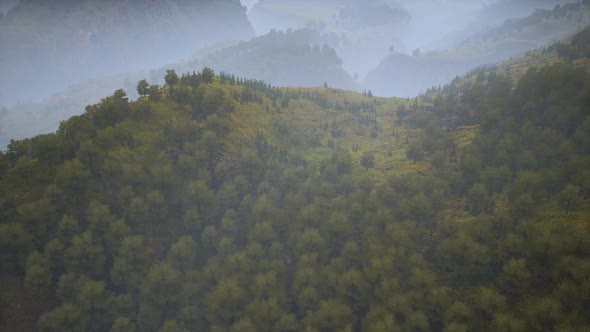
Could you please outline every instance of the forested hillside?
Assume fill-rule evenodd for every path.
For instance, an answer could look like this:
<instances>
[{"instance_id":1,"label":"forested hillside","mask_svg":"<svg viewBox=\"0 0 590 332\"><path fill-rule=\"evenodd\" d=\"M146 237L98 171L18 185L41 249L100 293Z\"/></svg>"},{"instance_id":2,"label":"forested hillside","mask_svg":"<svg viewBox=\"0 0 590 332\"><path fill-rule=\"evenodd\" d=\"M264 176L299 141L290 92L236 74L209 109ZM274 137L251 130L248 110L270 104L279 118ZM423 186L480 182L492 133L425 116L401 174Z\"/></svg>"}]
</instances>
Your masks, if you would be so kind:
<instances>
[{"instance_id":1,"label":"forested hillside","mask_svg":"<svg viewBox=\"0 0 590 332\"><path fill-rule=\"evenodd\" d=\"M561 6L557 6L551 10L539 9L527 17L523 18L506 20L501 26L492 28L476 33L448 48L422 52L418 49L411 55L393 52L382 59L378 66L368 73L363 83L379 95L386 96L411 97L423 92L434 85L444 85L458 75L463 74L475 67L488 64L495 64L515 56L520 56L528 51L546 46L577 32L590 22L590 6L588 0Z\"/></svg>"},{"instance_id":2,"label":"forested hillside","mask_svg":"<svg viewBox=\"0 0 590 332\"><path fill-rule=\"evenodd\" d=\"M239 1L229 0L203 0L195 1L173 0L142 1L138 0L123 1L22 0L5 15L0 16L0 106L11 106L18 103L27 103L40 101L74 83L93 78L133 71L149 69L184 58L201 48L229 39L238 40L254 37L254 32Z\"/></svg>"},{"instance_id":3,"label":"forested hillside","mask_svg":"<svg viewBox=\"0 0 590 332\"><path fill-rule=\"evenodd\" d=\"M516 18L521 18L526 17L536 10L549 10L554 8L558 5L561 7L567 4L575 3L573 1L565 0L498 0L487 4L480 12L476 19L482 24L481 28L485 29L487 27L500 25L508 19L513 20Z\"/></svg>"},{"instance_id":4,"label":"forested hillside","mask_svg":"<svg viewBox=\"0 0 590 332\"><path fill-rule=\"evenodd\" d=\"M2 329L21 331L461 331L580 331L590 327L590 237L588 233L590 206L590 76L578 59L530 69L515 82L509 74L483 70L456 90L442 89L412 100L375 98L370 90L362 94L327 88L276 88L265 83L207 69L183 74L168 70L163 87L139 81L136 89L142 97L131 103L122 89L61 124L57 132L11 143L0 156L0 246L3 292L0 304Z\"/></svg>"},{"instance_id":5,"label":"forested hillside","mask_svg":"<svg viewBox=\"0 0 590 332\"><path fill-rule=\"evenodd\" d=\"M322 36L322 41L335 49L344 62L344 68L352 75L363 76L367 71L376 66L391 45L400 46L402 38L407 37L402 29L411 19L406 9L400 3L382 0L370 0L359 2L353 1L327 0L319 2L311 0L264 0L257 2L249 12L248 15L257 33L262 34L266 33L272 29L280 30L310 28L317 30Z\"/></svg>"},{"instance_id":6,"label":"forested hillside","mask_svg":"<svg viewBox=\"0 0 590 332\"><path fill-rule=\"evenodd\" d=\"M308 29L299 30L276 31L242 42L234 41L214 45L197 52L187 59L155 69L128 73L91 80L71 86L39 104L24 104L7 108L0 116L0 146L4 148L11 138L24 138L41 133L53 132L62 120L74 115L79 115L86 105L96 103L105 95L110 93L117 88L122 88L129 93L132 100L137 97L134 84L143 77L147 77L151 83L161 83L167 69L174 69L179 72L191 71L195 68L209 67L219 71L231 72L236 75L262 80L278 86L298 86L317 87L327 84L332 87L353 90L361 90L360 86L342 67L342 61L337 55L334 49L322 43L318 32Z\"/></svg>"},{"instance_id":7,"label":"forested hillside","mask_svg":"<svg viewBox=\"0 0 590 332\"><path fill-rule=\"evenodd\" d=\"M272 31L262 36L208 53L204 56L197 55L181 64L172 67L177 69L210 67L220 71L230 72L240 76L262 80L276 86L309 87L318 87L326 83L335 88L351 90L359 90L359 85L342 67L342 62L334 49L323 43L318 32L311 29L304 29L294 30L288 29L284 31Z\"/></svg>"},{"instance_id":8,"label":"forested hillside","mask_svg":"<svg viewBox=\"0 0 590 332\"><path fill-rule=\"evenodd\" d=\"M519 14L532 7L532 1L500 2L480 12L474 9L481 7L467 1L444 5L437 1L426 1L415 4L378 0L360 4L353 1L312 1L272 0L258 3L249 15L255 22L256 10L264 10L266 16L278 18L285 31L274 31L243 42L237 40L253 34L242 8L235 2L185 2L161 0L149 4L132 1L99 3L95 0L79 2L56 1L50 6L38 1L24 1L0 21L0 37L12 38L0 51L18 58L17 64L10 56L0 57L0 69L6 67L0 80L0 147L5 148L10 139L20 139L54 131L62 120L81 113L85 105L97 103L104 96L121 87L135 100L134 84L144 76L152 83L161 85L166 70L171 69L181 72L207 67L245 77L260 79L277 86L319 86L325 83L331 87L359 91L370 89L377 95L413 96L435 85L448 83L455 76L483 63L495 63L498 59L539 46L573 31L586 22L590 15L585 3L565 5L551 10L540 10L526 19L515 19L493 29L487 25L507 16L507 7ZM458 49L433 52L416 50L415 56L408 55L411 46L432 44L436 38L441 39L437 45L446 45L452 40L462 39L463 43ZM470 27L456 34L448 21L453 17L463 17L456 25ZM297 24L282 18L281 13L298 16ZM544 0L535 4L546 7L561 0ZM79 82L91 71L101 77ZM288 29L289 24L313 27L298 30ZM375 67L381 59L381 64L365 81L364 74ZM487 17L491 22L476 18L476 12ZM233 39L199 49L207 44L226 39ZM478 24L467 24L465 20L475 20ZM203 15L206 19L189 19Z\"/></svg>"}]
</instances>

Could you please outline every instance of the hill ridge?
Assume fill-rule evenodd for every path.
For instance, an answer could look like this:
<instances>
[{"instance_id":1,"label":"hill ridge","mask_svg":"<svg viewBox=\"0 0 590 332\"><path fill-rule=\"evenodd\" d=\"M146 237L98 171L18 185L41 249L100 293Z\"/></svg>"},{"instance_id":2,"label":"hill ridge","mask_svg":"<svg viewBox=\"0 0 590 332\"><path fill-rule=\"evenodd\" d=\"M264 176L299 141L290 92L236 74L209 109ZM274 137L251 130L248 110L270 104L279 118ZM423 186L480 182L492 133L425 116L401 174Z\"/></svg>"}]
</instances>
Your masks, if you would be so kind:
<instances>
[{"instance_id":1,"label":"hill ridge","mask_svg":"<svg viewBox=\"0 0 590 332\"><path fill-rule=\"evenodd\" d=\"M590 138L590 77L585 70L566 63L526 71L513 90L509 78L491 71L476 75L474 83L460 93L441 94L432 101L374 97L371 91L357 93L329 88L283 88L206 69L179 75L173 70L165 72L163 87L140 80L136 86L141 97L132 102L121 89L63 123L55 133L13 142L0 156L0 232L1 278L10 288L0 307L2 328L16 330L156 331L160 330L299 331L348 330L352 331L505 330L581 329L590 325L586 293L590 252L588 226L590 175L587 169Z\"/></svg>"}]
</instances>

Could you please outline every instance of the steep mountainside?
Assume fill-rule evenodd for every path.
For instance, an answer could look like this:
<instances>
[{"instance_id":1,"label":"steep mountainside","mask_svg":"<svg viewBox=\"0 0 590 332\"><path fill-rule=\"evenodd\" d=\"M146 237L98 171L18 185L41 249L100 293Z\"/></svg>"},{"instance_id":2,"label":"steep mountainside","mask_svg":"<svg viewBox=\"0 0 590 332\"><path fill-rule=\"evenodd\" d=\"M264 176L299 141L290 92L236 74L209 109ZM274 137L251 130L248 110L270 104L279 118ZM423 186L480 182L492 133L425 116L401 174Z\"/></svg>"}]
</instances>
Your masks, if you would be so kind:
<instances>
[{"instance_id":1,"label":"steep mountainside","mask_svg":"<svg viewBox=\"0 0 590 332\"><path fill-rule=\"evenodd\" d=\"M72 116L80 114L87 105L99 102L102 97L109 94L116 89L121 88L131 92L129 96L138 97L134 92L137 81L149 76L149 72L136 72L95 79L72 85L40 103L21 104L6 108L0 108L0 149L5 148L10 139L21 139L39 134L52 132L56 130L60 122Z\"/></svg>"},{"instance_id":2,"label":"steep mountainside","mask_svg":"<svg viewBox=\"0 0 590 332\"><path fill-rule=\"evenodd\" d=\"M231 0L209 0L189 1L183 0L131 1L61 0L55 1L23 0L0 21L0 96L0 106L8 106L16 103L38 101L74 83L87 79L159 66L188 56L200 48L228 39L247 39L255 34L239 1Z\"/></svg>"},{"instance_id":3,"label":"steep mountainside","mask_svg":"<svg viewBox=\"0 0 590 332\"><path fill-rule=\"evenodd\" d=\"M0 329L23 331L183 331L585 331L590 325L590 169L590 77L582 59L572 57L586 45L586 33L558 49L571 55L550 66L529 67L525 72L482 70L451 86L415 99L389 99L329 88L275 88L263 82L213 72L210 68L179 76L172 70L166 71L164 87L138 82L139 100L130 102L122 89L61 124L57 132L12 142L0 158L0 280L5 287L0 302Z\"/></svg>"},{"instance_id":4,"label":"steep mountainside","mask_svg":"<svg viewBox=\"0 0 590 332\"><path fill-rule=\"evenodd\" d=\"M436 49L445 48L474 34L502 24L507 19L526 17L537 8L549 9L568 0L457 1L423 0L419 1L405 0L369 0L363 1L341 0L314 1L306 0L261 0L247 13L257 33L265 33L273 28L280 29L311 27L320 31L325 42L335 49L344 62L344 68L351 74L357 74L362 78L392 51L409 54L415 49Z\"/></svg>"},{"instance_id":5,"label":"steep mountainside","mask_svg":"<svg viewBox=\"0 0 590 332\"><path fill-rule=\"evenodd\" d=\"M19 1L20 0L7 0L0 2L0 16L2 16L9 10L15 7Z\"/></svg>"},{"instance_id":6,"label":"steep mountainside","mask_svg":"<svg viewBox=\"0 0 590 332\"><path fill-rule=\"evenodd\" d=\"M360 85L343 70L342 62L333 49L322 44L318 34L312 30L304 29L285 32L272 32L245 42L230 42L214 45L198 52L186 60L154 70L125 74L88 81L70 87L39 104L25 104L7 108L4 113L0 113L0 146L5 147L11 138L23 138L38 134L54 131L61 121L73 115L79 115L86 105L96 103L105 95L118 88L124 88L132 98L136 98L135 85L138 80L148 78L153 83L162 83L166 69L174 69L180 73L192 72L195 68L210 67L217 71L231 72L242 77L249 77L266 81L274 85L318 87L326 83L332 87L353 90L360 90Z\"/></svg>"},{"instance_id":7,"label":"steep mountainside","mask_svg":"<svg viewBox=\"0 0 590 332\"><path fill-rule=\"evenodd\" d=\"M223 48L216 52L210 52L204 57L197 56L183 63L183 69L178 66L170 66L179 70L193 68L210 67L218 71L230 72L240 76L263 80L273 85L286 86L317 87L326 82L332 87L350 90L359 90L359 85L353 79L342 67L342 61L337 55L335 50L322 42L319 33L310 29L293 30L289 29L285 32L275 31L239 44Z\"/></svg>"},{"instance_id":8,"label":"steep mountainside","mask_svg":"<svg viewBox=\"0 0 590 332\"><path fill-rule=\"evenodd\" d=\"M417 52L412 56L397 53L393 53L384 58L378 66L369 73L363 82L366 86L379 95L386 96L414 96L435 85L443 85L457 75L464 73L472 68L486 64L493 64L513 56L522 55L527 51L545 46L569 35L580 29L590 22L590 4L586 1L557 7L552 10L538 10L529 17L521 19L507 20L502 26L481 32L448 49L421 53Z\"/></svg>"},{"instance_id":9,"label":"steep mountainside","mask_svg":"<svg viewBox=\"0 0 590 332\"><path fill-rule=\"evenodd\" d=\"M264 33L270 29L281 29L309 27L315 29L321 33L323 41L335 49L344 62L344 67L349 73L362 75L375 66L391 45L399 46L400 42L399 38L402 33L399 28L410 20L408 12L401 6L394 1L377 0L363 1L345 1L331 0L318 2L309 0L300 1L288 0L264 0L258 2L248 13L253 25L258 33Z\"/></svg>"}]
</instances>

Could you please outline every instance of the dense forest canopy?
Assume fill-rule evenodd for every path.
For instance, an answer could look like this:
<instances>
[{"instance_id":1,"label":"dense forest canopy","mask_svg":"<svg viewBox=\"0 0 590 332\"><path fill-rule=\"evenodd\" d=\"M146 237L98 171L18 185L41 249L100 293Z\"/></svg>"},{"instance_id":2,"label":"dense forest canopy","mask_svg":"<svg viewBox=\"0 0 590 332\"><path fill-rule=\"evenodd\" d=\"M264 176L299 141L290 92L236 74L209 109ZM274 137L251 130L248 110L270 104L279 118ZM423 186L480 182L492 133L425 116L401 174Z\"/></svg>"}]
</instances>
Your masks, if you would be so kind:
<instances>
[{"instance_id":1,"label":"dense forest canopy","mask_svg":"<svg viewBox=\"0 0 590 332\"><path fill-rule=\"evenodd\" d=\"M356 93L328 88L277 88L267 83L205 68L184 73L167 70L162 87L142 80L137 83L138 100L132 102L122 89L61 124L57 132L14 142L0 156L0 245L2 281L8 290L0 297L1 323L6 330L74 331L172 331L195 330L228 331L505 331L582 330L590 326L590 240L588 220L590 189L590 74L573 56L582 48L585 33L560 49L564 54L557 64L530 68L517 79L495 68L476 71L461 81L411 100L376 98L371 91Z\"/></svg>"}]
</instances>

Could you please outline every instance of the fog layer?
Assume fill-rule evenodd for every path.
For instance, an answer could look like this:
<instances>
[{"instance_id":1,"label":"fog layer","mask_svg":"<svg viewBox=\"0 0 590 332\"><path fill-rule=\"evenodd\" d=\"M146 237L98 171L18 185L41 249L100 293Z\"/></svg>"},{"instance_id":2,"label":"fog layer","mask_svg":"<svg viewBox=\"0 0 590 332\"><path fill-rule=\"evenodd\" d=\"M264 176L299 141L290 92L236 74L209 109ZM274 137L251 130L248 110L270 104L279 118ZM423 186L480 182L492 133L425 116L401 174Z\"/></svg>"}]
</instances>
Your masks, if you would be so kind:
<instances>
[{"instance_id":1,"label":"fog layer","mask_svg":"<svg viewBox=\"0 0 590 332\"><path fill-rule=\"evenodd\" d=\"M352 75L363 79L367 73L374 69L391 53L398 53L410 55L416 50L420 49L422 53L431 50L448 49L477 33L502 24L506 19L530 15L537 8L552 8L557 4L567 2L558 0L522 1L509 1L503 0L475 1L457 0L453 1L433 0L412 1L406 0L376 0L364 1L342 0L327 0L320 3L309 0L261 0L252 7L248 14L254 28L259 35L273 29L282 29L304 27L312 27L322 33L325 42L337 50L338 55L343 59L345 69ZM499 61L500 57L493 57L491 61ZM439 80L431 80L432 84L438 84ZM468 66L478 62L464 63Z\"/></svg>"},{"instance_id":2,"label":"fog layer","mask_svg":"<svg viewBox=\"0 0 590 332\"><path fill-rule=\"evenodd\" d=\"M443 84L476 66L496 62L545 45L566 36L590 21L590 8L583 3L557 7L552 11L535 10L535 8L553 8L560 0L481 1L337 0L314 1L310 0L212 1L159 0L155 1L59 1L23 0L15 7L15 1L0 2L0 10L9 12L0 16L0 130L0 143L4 146L10 138L22 138L55 129L59 121L83 111L86 104L94 103L118 88L124 88L133 99L137 80L145 78L160 85L165 69L174 68L180 73L198 71L204 66L248 78L260 79L279 86L319 86L325 83L332 87L356 90L370 89L376 95L411 97L433 86ZM39 105L30 103L43 100ZM189 59L178 63L181 58Z\"/></svg>"},{"instance_id":3,"label":"fog layer","mask_svg":"<svg viewBox=\"0 0 590 332\"><path fill-rule=\"evenodd\" d=\"M125 1L57 1L23 0L0 21L0 105L7 106L17 103L36 101L46 97L80 80L155 67L186 57L202 47L228 39L248 39L255 35L246 16L245 8L236 0L204 0L196 1L174 0L142 1L137 0Z\"/></svg>"},{"instance_id":4,"label":"fog layer","mask_svg":"<svg viewBox=\"0 0 590 332\"><path fill-rule=\"evenodd\" d=\"M377 94L384 96L392 96L411 97L425 91L431 87L447 83L456 76L461 75L478 66L489 64L493 64L511 57L523 54L532 49L541 48L563 38L590 23L590 7L580 3L556 7L552 10L538 9L527 18L506 20L503 24L495 28L482 29L478 32L469 34L459 42L453 42L446 48L423 51L416 50L409 55L398 52L393 52L385 57L378 66L369 72L363 83ZM464 36L466 32L460 32L456 36ZM489 12L491 8L487 8L482 12ZM493 12L499 9L495 6Z\"/></svg>"}]
</instances>

